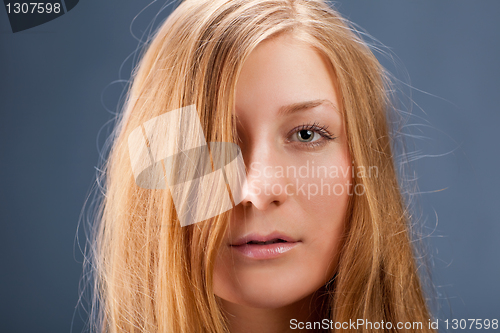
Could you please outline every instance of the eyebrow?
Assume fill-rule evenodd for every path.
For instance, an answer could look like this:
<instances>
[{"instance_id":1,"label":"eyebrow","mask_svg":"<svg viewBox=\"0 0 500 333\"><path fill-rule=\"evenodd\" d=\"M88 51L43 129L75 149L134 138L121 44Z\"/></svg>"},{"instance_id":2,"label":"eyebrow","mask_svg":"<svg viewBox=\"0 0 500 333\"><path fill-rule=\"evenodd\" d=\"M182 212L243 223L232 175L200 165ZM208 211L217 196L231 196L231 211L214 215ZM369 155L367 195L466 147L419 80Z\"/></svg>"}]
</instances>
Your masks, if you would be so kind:
<instances>
[{"instance_id":1,"label":"eyebrow","mask_svg":"<svg viewBox=\"0 0 500 333\"><path fill-rule=\"evenodd\" d=\"M280 116L288 115L296 112L313 108L324 104L328 104L334 108L335 109L337 109L333 103L330 100L326 99L315 99L317 100L313 100L295 103L288 105L280 107L278 114Z\"/></svg>"}]
</instances>

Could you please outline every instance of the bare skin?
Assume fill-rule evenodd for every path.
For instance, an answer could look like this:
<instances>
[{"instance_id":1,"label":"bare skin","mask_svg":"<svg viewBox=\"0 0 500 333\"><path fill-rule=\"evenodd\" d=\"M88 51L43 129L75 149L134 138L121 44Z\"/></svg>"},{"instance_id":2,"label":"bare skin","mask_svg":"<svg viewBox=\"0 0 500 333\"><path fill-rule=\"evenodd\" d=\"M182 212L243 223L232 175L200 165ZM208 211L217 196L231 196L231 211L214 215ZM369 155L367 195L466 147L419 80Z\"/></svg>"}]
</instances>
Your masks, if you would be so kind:
<instances>
[{"instance_id":1,"label":"bare skin","mask_svg":"<svg viewBox=\"0 0 500 333\"><path fill-rule=\"evenodd\" d=\"M341 112L340 98L336 89L333 70L324 58L312 47L299 41L289 33L260 43L246 61L237 84L235 113L238 123L239 144L248 170L246 195L243 201L233 209L229 228L215 266L214 281L215 294L220 298L232 332L298 332L290 328L290 320L306 321L321 320L319 310L322 288L332 277L335 272L338 259L339 246L344 228L351 178L351 164ZM252 242L239 246L240 241L272 235L288 239L277 252L262 250L267 244ZM309 101L317 101L298 109L285 111L283 107ZM327 171L317 175L320 166ZM332 173L332 166L343 172Z\"/></svg>"}]
</instances>

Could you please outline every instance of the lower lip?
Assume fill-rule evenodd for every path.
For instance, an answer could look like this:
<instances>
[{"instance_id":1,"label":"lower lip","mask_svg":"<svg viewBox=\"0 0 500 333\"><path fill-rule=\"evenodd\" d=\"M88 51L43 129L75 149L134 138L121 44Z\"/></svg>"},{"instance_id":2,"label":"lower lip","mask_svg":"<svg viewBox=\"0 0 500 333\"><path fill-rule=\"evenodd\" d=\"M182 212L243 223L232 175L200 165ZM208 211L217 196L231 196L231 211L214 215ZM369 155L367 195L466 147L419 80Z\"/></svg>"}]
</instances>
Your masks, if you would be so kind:
<instances>
[{"instance_id":1,"label":"lower lip","mask_svg":"<svg viewBox=\"0 0 500 333\"><path fill-rule=\"evenodd\" d=\"M283 243L276 243L263 245L255 244L245 244L237 246L230 246L235 250L242 254L246 257L254 259L271 259L276 258L284 254L292 249L297 246L300 242L285 242Z\"/></svg>"}]
</instances>

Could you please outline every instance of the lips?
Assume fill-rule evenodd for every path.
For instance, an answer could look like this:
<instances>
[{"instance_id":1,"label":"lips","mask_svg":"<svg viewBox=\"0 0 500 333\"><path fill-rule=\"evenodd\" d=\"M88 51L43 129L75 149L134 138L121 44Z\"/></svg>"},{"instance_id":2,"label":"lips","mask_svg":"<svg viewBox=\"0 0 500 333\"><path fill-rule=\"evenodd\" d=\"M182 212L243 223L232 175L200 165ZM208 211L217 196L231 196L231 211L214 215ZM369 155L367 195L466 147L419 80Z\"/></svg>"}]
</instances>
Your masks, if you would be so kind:
<instances>
[{"instance_id":1,"label":"lips","mask_svg":"<svg viewBox=\"0 0 500 333\"><path fill-rule=\"evenodd\" d=\"M275 232L265 236L255 234L251 234L238 239L234 243L230 244L230 247L245 258L255 260L261 260L278 258L287 252L291 250L301 243L301 241L280 233Z\"/></svg>"},{"instance_id":2,"label":"lips","mask_svg":"<svg viewBox=\"0 0 500 333\"><path fill-rule=\"evenodd\" d=\"M247 244L264 245L278 243L286 243L287 241L280 238L276 238L269 241L262 242L260 241L253 241L253 240L246 243Z\"/></svg>"},{"instance_id":3,"label":"lips","mask_svg":"<svg viewBox=\"0 0 500 333\"><path fill-rule=\"evenodd\" d=\"M243 237L237 239L237 240L230 244L230 246L239 246L247 244L254 245L264 245L278 243L294 243L299 241L294 238L279 232L274 232L264 236L256 234L250 234Z\"/></svg>"}]
</instances>

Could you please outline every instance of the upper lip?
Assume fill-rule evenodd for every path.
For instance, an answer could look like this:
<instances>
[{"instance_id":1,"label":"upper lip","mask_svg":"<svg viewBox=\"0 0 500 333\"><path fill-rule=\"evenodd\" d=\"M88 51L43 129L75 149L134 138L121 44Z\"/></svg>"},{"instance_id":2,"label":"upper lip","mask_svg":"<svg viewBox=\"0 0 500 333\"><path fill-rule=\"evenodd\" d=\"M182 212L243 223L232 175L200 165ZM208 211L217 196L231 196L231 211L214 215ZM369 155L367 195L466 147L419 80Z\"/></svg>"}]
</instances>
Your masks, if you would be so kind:
<instances>
[{"instance_id":1,"label":"upper lip","mask_svg":"<svg viewBox=\"0 0 500 333\"><path fill-rule=\"evenodd\" d=\"M239 238L234 241L229 245L234 246L238 246L246 244L251 241L258 242L265 242L273 240L283 240L287 242L298 242L298 240L294 239L294 238L287 235L286 234L275 231L267 235L261 235L256 233L252 233Z\"/></svg>"}]
</instances>

